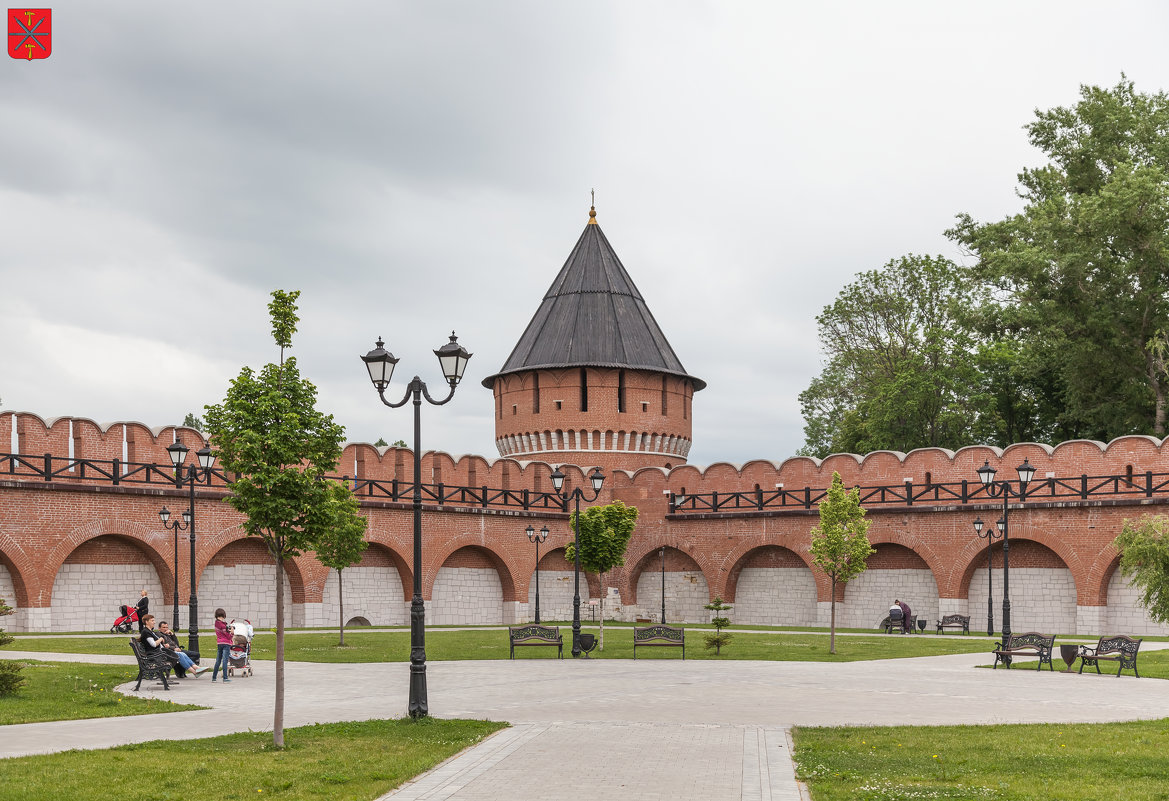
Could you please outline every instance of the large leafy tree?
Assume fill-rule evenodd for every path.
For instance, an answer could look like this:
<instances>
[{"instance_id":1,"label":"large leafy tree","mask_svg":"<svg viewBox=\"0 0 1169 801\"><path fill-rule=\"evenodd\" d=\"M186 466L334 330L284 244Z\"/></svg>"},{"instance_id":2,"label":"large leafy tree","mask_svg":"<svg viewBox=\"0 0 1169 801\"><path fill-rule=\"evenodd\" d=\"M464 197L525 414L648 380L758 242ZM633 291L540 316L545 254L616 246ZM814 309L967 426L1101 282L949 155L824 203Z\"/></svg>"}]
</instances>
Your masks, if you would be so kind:
<instances>
[{"instance_id":1,"label":"large leafy tree","mask_svg":"<svg viewBox=\"0 0 1169 801\"><path fill-rule=\"evenodd\" d=\"M979 346L960 317L972 303L974 293L955 264L943 258L911 255L889 262L883 269L861 273L817 318L821 344L827 360L822 372L800 396L805 422L805 454L823 457L831 452L867 452L880 449L904 451L927 446L957 447L976 440L981 419L980 410L988 405L974 356Z\"/></svg>"},{"instance_id":2,"label":"large leafy tree","mask_svg":"<svg viewBox=\"0 0 1169 801\"><path fill-rule=\"evenodd\" d=\"M1169 624L1169 518L1161 515L1143 517L1136 521L1126 520L1114 544L1121 554L1119 569L1126 578L1141 591L1141 603L1155 621Z\"/></svg>"},{"instance_id":3,"label":"large leafy tree","mask_svg":"<svg viewBox=\"0 0 1169 801\"><path fill-rule=\"evenodd\" d=\"M0 697L13 696L24 682L20 674L24 665L20 662L9 660L0 660ZM7 645L16 639L0 628L0 646ZM5 603L4 599L0 598L0 617L13 614L14 610Z\"/></svg>"},{"instance_id":4,"label":"large leafy tree","mask_svg":"<svg viewBox=\"0 0 1169 801\"><path fill-rule=\"evenodd\" d=\"M300 293L276 290L269 305L273 337L280 351L280 362L266 364L258 373L246 366L232 382L221 405L206 406L205 425L225 474L237 476L229 485L229 503L244 515L243 530L263 542L276 567L275 589L277 626L274 725L274 745L284 747L284 561L314 548L328 531L364 529L364 520L356 515L356 507L340 497L349 490L324 480L326 473L337 468L345 429L316 408L316 387L300 376L295 357L286 357L298 321L296 301Z\"/></svg>"},{"instance_id":5,"label":"large leafy tree","mask_svg":"<svg viewBox=\"0 0 1169 801\"><path fill-rule=\"evenodd\" d=\"M357 498L342 484L329 484L329 503L316 508L326 516L326 522L315 542L314 549L317 558L324 566L337 570L339 614L339 645L344 646L344 632L345 618L343 596L343 570L361 561L362 555L368 545L364 538L367 520L359 515Z\"/></svg>"},{"instance_id":6,"label":"large leafy tree","mask_svg":"<svg viewBox=\"0 0 1169 801\"><path fill-rule=\"evenodd\" d=\"M583 570L600 575L602 589L600 611L600 625L599 648L604 651L604 576L609 570L624 564L625 555L640 512L636 507L626 506L622 501L615 501L611 504L591 507L580 512L580 562ZM575 564L575 544L570 542L566 549L566 560ZM570 525L574 531L577 522L575 511L570 517Z\"/></svg>"},{"instance_id":7,"label":"large leafy tree","mask_svg":"<svg viewBox=\"0 0 1169 801\"><path fill-rule=\"evenodd\" d=\"M1027 128L1030 142L1047 157L1046 165L1024 170L1019 177L1024 208L1020 213L997 222L980 223L963 214L949 235L978 257L970 275L992 290L976 319L985 334L1012 337L1026 348L1033 375L1040 364L1047 370L1038 386L1047 386L1058 413L1054 425L1061 435L1107 439L1128 433L1166 434L1167 373L1156 349L1169 329L1169 95L1139 93L1125 77L1113 88L1082 86L1078 104L1038 112Z\"/></svg>"},{"instance_id":8,"label":"large leafy tree","mask_svg":"<svg viewBox=\"0 0 1169 801\"><path fill-rule=\"evenodd\" d=\"M859 501L859 488L845 490L840 474L834 471L831 485L825 498L819 505L820 524L811 530L810 552L814 563L824 571L831 581L830 653L835 654L836 595L838 585L846 583L857 576L866 569L868 556L874 552L867 537L869 522L864 518L865 512Z\"/></svg>"}]
</instances>

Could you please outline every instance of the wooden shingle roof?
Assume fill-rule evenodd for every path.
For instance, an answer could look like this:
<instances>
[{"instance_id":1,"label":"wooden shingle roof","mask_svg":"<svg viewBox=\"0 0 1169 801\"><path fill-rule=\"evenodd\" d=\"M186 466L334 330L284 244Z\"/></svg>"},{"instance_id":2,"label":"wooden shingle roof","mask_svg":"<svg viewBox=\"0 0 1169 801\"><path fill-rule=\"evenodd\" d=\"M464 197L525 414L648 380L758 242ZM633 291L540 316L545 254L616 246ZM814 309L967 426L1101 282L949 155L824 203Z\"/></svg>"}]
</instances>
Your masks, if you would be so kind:
<instances>
[{"instance_id":1,"label":"wooden shingle roof","mask_svg":"<svg viewBox=\"0 0 1169 801\"><path fill-rule=\"evenodd\" d=\"M589 222L514 349L499 372L483 380L484 387L492 388L495 379L503 375L532 370L571 367L607 367L646 370L682 376L692 381L696 391L705 388L705 382L688 374L662 332L640 293L595 220L595 210Z\"/></svg>"}]
</instances>

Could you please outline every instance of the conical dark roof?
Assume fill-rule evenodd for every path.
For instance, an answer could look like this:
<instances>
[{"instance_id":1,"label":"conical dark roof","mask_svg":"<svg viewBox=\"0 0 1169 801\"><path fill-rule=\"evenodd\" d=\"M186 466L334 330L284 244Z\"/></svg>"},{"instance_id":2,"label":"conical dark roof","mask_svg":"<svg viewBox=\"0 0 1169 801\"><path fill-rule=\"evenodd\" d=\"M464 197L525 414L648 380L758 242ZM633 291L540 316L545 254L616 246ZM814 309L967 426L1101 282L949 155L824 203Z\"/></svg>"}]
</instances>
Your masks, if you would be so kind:
<instances>
[{"instance_id":1,"label":"conical dark roof","mask_svg":"<svg viewBox=\"0 0 1169 801\"><path fill-rule=\"evenodd\" d=\"M590 221L502 369L482 382L485 387L492 388L495 379L503 375L531 370L571 367L609 367L647 370L681 376L692 380L695 390L704 389L705 382L688 374L660 329L643 298L595 220L595 212L590 212Z\"/></svg>"}]
</instances>

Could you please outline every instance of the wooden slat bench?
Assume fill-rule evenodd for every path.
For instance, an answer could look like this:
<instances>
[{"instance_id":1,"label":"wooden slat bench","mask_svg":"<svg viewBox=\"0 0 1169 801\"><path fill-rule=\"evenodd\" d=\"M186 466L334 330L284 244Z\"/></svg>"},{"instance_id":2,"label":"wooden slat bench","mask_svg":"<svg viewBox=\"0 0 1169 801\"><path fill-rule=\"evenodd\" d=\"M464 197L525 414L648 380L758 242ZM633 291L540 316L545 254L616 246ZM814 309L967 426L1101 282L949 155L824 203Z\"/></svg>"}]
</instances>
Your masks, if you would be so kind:
<instances>
[{"instance_id":1,"label":"wooden slat bench","mask_svg":"<svg viewBox=\"0 0 1169 801\"><path fill-rule=\"evenodd\" d=\"M963 634L969 634L969 627L970 617L957 614L950 614L937 621L936 627L937 629L937 634L942 634L944 628L961 628Z\"/></svg>"},{"instance_id":2,"label":"wooden slat bench","mask_svg":"<svg viewBox=\"0 0 1169 801\"><path fill-rule=\"evenodd\" d=\"M169 691L168 674L172 670L172 666L166 655L161 650L151 656L147 656L141 643L137 638L128 640L137 660L139 671L134 692L139 691L143 679L152 679L161 681L165 689Z\"/></svg>"},{"instance_id":3,"label":"wooden slat bench","mask_svg":"<svg viewBox=\"0 0 1169 801\"><path fill-rule=\"evenodd\" d=\"M1056 635L1046 635L1036 632L1028 632L1019 634L1011 634L1006 643L993 651L995 657L994 670L1000 661L1010 669L1013 657L1020 656L1038 656L1039 660L1037 670L1041 670L1043 664L1047 664L1050 670L1054 670L1052 663L1052 651Z\"/></svg>"},{"instance_id":4,"label":"wooden slat bench","mask_svg":"<svg viewBox=\"0 0 1169 801\"><path fill-rule=\"evenodd\" d=\"M646 627L634 627L633 632L634 656L636 660L637 647L681 647L683 661L685 658L684 629L660 624Z\"/></svg>"},{"instance_id":5,"label":"wooden slat bench","mask_svg":"<svg viewBox=\"0 0 1169 801\"><path fill-rule=\"evenodd\" d=\"M559 628L532 624L518 627L509 627L510 658L514 660L514 649L518 646L554 646L558 648L558 658L563 659L563 637L560 633Z\"/></svg>"},{"instance_id":6,"label":"wooden slat bench","mask_svg":"<svg viewBox=\"0 0 1169 801\"><path fill-rule=\"evenodd\" d=\"M1101 637L1095 649L1081 645L1079 653L1081 660L1080 671L1081 675L1085 665L1094 666L1099 674L1099 661L1118 661L1118 678L1124 669L1132 669L1135 675L1139 678L1137 670L1137 656L1142 639L1135 639L1122 635L1116 635L1109 637Z\"/></svg>"}]
</instances>

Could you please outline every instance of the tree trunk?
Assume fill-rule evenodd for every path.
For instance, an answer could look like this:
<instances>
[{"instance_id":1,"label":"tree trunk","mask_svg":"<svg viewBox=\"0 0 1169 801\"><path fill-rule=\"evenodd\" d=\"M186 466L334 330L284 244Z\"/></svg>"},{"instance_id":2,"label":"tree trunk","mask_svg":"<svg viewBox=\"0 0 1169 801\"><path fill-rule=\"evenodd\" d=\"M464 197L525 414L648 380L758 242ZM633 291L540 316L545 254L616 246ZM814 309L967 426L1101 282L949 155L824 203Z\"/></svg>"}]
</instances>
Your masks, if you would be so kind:
<instances>
[{"instance_id":1,"label":"tree trunk","mask_svg":"<svg viewBox=\"0 0 1169 801\"><path fill-rule=\"evenodd\" d=\"M604 574L600 574L601 594L599 606L600 608L599 639L599 650L603 652L604 648L604 630L605 608L604 606L606 594L604 590L605 585L604 578Z\"/></svg>"},{"instance_id":2,"label":"tree trunk","mask_svg":"<svg viewBox=\"0 0 1169 801\"><path fill-rule=\"evenodd\" d=\"M835 654L835 598L836 580L832 579L830 610L831 608L830 621L830 654Z\"/></svg>"},{"instance_id":3,"label":"tree trunk","mask_svg":"<svg viewBox=\"0 0 1169 801\"><path fill-rule=\"evenodd\" d=\"M338 576L339 608L340 611L339 624L340 637L339 635L339 645L344 646L344 622L343 599L342 569L337 568Z\"/></svg>"},{"instance_id":4,"label":"tree trunk","mask_svg":"<svg viewBox=\"0 0 1169 801\"><path fill-rule=\"evenodd\" d=\"M277 619L276 638L275 698L273 727L274 747L283 749L284 745L284 597L283 585L284 571L282 558L276 558L276 615Z\"/></svg>"}]
</instances>

